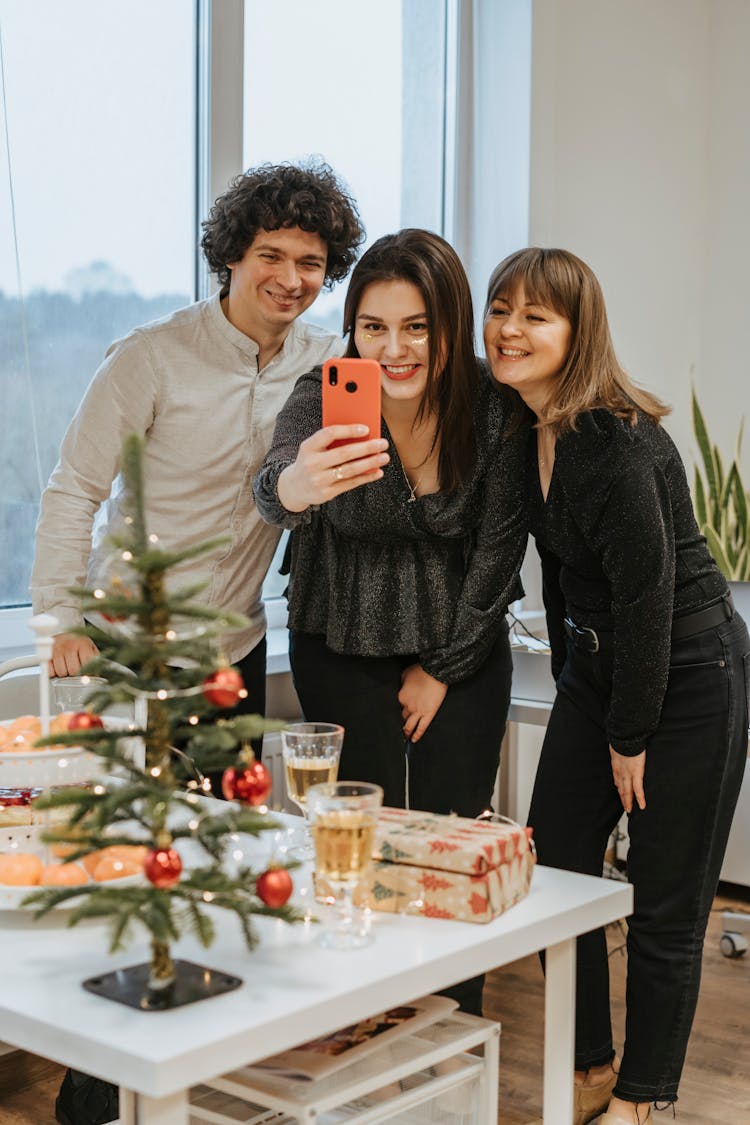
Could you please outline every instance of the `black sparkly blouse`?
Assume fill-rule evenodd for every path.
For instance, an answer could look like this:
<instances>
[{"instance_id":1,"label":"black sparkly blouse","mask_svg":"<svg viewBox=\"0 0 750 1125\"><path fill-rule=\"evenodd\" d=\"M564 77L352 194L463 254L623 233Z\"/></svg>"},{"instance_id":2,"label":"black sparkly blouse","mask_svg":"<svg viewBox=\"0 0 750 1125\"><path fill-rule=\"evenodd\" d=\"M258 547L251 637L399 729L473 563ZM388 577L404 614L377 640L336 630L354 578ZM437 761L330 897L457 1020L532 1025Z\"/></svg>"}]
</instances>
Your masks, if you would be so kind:
<instances>
[{"instance_id":1,"label":"black sparkly blouse","mask_svg":"<svg viewBox=\"0 0 750 1125\"><path fill-rule=\"evenodd\" d=\"M411 502L401 463L392 440L383 478L301 513L290 513L278 502L277 483L281 471L295 459L300 443L321 427L321 368L301 377L277 420L273 443L253 483L258 511L267 522L293 529L289 589L289 628L325 636L328 646L338 653L367 656L415 655L428 673L447 684L463 680L483 664L502 628L509 601L523 595L518 575L528 536L522 497L526 431L506 435L511 409L506 390L496 385L482 364L477 382L475 417L477 456L471 479L458 491L424 495ZM385 420L381 435L391 441Z\"/></svg>"},{"instance_id":2,"label":"black sparkly blouse","mask_svg":"<svg viewBox=\"0 0 750 1125\"><path fill-rule=\"evenodd\" d=\"M564 617L567 613L578 626L614 631L614 670L607 729L610 744L622 755L640 754L657 728L667 683L673 619L725 594L728 587L696 525L684 466L672 440L664 428L641 416L635 427L602 409L579 416L577 430L557 438L553 472L546 504L541 491L533 432L527 444L526 495L531 527L541 558L554 675L558 676L565 658Z\"/></svg>"}]
</instances>

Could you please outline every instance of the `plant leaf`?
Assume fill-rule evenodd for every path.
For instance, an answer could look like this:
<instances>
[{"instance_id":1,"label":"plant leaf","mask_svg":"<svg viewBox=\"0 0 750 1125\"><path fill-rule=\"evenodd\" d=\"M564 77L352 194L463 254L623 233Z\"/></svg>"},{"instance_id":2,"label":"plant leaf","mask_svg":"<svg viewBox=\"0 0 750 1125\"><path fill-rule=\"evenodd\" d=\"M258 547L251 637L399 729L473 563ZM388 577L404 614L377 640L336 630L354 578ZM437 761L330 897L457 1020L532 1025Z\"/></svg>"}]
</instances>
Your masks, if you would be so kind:
<instances>
[{"instance_id":1,"label":"plant leaf","mask_svg":"<svg viewBox=\"0 0 750 1125\"><path fill-rule=\"evenodd\" d=\"M733 496L738 528L738 536L743 544L748 543L749 517L750 508L748 504L748 496L743 484L737 461L733 465Z\"/></svg>"},{"instance_id":2,"label":"plant leaf","mask_svg":"<svg viewBox=\"0 0 750 1125\"><path fill-rule=\"evenodd\" d=\"M711 501L716 495L716 486L715 469L710 441L705 421L697 400L694 389L691 389L693 424L693 429L704 466L708 485L708 494Z\"/></svg>"},{"instance_id":3,"label":"plant leaf","mask_svg":"<svg viewBox=\"0 0 750 1125\"><path fill-rule=\"evenodd\" d=\"M731 567L722 543L714 528L707 523L701 530L707 541L708 547L718 567L727 578L732 579L733 577Z\"/></svg>"},{"instance_id":4,"label":"plant leaf","mask_svg":"<svg viewBox=\"0 0 750 1125\"><path fill-rule=\"evenodd\" d=\"M718 523L720 515L723 510L722 498L724 481L724 469L721 454L717 446L713 446L713 457L715 480L714 501L716 508L714 520L714 524Z\"/></svg>"},{"instance_id":5,"label":"plant leaf","mask_svg":"<svg viewBox=\"0 0 750 1125\"><path fill-rule=\"evenodd\" d=\"M707 522L706 497L704 483L699 469L696 464L695 469L694 479L693 498L696 520L700 527Z\"/></svg>"}]
</instances>

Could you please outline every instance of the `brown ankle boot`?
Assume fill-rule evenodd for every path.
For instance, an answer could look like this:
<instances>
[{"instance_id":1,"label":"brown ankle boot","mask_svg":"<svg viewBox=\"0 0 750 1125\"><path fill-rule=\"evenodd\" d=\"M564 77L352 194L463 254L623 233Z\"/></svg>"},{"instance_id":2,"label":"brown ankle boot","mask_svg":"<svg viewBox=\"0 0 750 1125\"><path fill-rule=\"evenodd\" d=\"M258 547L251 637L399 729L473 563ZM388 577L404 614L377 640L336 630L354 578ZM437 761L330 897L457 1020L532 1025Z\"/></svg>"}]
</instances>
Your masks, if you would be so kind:
<instances>
[{"instance_id":1,"label":"brown ankle boot","mask_svg":"<svg viewBox=\"0 0 750 1125\"><path fill-rule=\"evenodd\" d=\"M615 1070L611 1067L611 1074L603 1081L595 1085L574 1085L574 1125L587 1125L601 1115L607 1108L618 1076Z\"/></svg>"}]
</instances>

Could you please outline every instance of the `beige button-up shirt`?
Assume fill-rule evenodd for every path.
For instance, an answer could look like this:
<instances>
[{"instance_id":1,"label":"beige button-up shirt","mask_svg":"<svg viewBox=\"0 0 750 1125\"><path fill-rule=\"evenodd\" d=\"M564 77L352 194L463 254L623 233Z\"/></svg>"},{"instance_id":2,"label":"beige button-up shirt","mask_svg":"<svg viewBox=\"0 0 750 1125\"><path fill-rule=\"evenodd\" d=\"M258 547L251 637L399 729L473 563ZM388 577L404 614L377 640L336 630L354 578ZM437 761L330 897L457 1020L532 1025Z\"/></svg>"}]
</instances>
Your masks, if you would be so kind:
<instances>
[{"instance_id":1,"label":"beige button-up shirt","mask_svg":"<svg viewBox=\"0 0 750 1125\"><path fill-rule=\"evenodd\" d=\"M112 345L94 377L63 440L60 458L42 498L31 587L34 611L55 614L63 632L81 623L81 614L68 587L103 582L113 552L106 535L124 527L119 459L123 438L133 431L146 437L144 465L147 525L165 549L183 549L219 535L230 537L225 546L176 568L169 578L171 587L197 582L207 583L199 599L210 606L247 615L250 625L226 638L225 651L229 660L241 659L262 638L266 625L260 590L279 538L279 530L262 522L253 502L252 481L270 444L276 416L298 377L332 355L340 355L344 346L338 336L303 322L294 322L280 352L259 372L258 345L225 319L219 294L138 329Z\"/></svg>"}]
</instances>

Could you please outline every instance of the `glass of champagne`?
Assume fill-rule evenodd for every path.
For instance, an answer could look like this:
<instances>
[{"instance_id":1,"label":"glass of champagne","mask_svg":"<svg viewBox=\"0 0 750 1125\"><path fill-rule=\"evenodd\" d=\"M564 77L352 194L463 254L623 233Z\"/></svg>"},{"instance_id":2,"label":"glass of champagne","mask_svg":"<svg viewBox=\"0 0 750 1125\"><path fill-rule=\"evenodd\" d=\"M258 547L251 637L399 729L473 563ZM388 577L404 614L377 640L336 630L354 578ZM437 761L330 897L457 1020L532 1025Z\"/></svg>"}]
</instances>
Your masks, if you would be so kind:
<instances>
[{"instance_id":1,"label":"glass of champagne","mask_svg":"<svg viewBox=\"0 0 750 1125\"><path fill-rule=\"evenodd\" d=\"M295 850L299 858L312 859L314 854L307 816L307 792L312 785L336 781L345 728L335 724L318 722L299 722L288 726L281 731L282 747L288 796L301 810L306 819L305 843Z\"/></svg>"},{"instance_id":2,"label":"glass of champagne","mask_svg":"<svg viewBox=\"0 0 750 1125\"><path fill-rule=\"evenodd\" d=\"M307 812L312 830L315 852L315 876L334 890L339 910L335 927L320 934L317 941L325 947L337 949L355 949L369 944L373 939L363 913L354 903L354 892L365 883L370 867L378 815L383 799L383 789L372 783L340 781L315 785L307 791Z\"/></svg>"}]
</instances>

